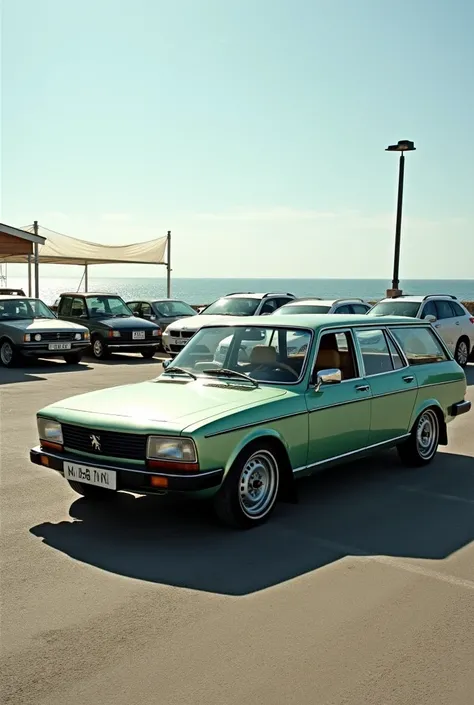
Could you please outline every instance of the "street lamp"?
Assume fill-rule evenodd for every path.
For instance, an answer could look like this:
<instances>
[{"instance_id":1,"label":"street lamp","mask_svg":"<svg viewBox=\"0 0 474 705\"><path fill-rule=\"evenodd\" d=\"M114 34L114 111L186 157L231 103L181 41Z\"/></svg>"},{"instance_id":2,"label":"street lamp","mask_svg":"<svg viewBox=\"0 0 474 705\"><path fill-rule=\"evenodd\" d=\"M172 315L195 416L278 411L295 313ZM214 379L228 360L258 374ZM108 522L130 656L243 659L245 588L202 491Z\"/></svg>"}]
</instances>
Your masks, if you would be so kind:
<instances>
[{"instance_id":1,"label":"street lamp","mask_svg":"<svg viewBox=\"0 0 474 705\"><path fill-rule=\"evenodd\" d=\"M395 247L393 268L392 289L387 290L387 297L393 297L398 296L402 293L399 287L399 268L400 250L401 228L403 197L404 173L404 166L405 162L404 151L415 151L414 142L407 140L401 140L395 145L389 145L385 151L400 152L398 194L395 239Z\"/></svg>"}]
</instances>

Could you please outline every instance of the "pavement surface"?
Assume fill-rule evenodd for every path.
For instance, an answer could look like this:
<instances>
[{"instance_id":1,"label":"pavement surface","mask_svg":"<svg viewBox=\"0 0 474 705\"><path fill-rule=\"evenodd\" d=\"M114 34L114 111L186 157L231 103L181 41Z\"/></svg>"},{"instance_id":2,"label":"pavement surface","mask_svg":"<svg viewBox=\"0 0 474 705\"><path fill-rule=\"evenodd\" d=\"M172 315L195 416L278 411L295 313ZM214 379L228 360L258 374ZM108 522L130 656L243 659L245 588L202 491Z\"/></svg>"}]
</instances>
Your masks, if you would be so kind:
<instances>
[{"instance_id":1,"label":"pavement surface","mask_svg":"<svg viewBox=\"0 0 474 705\"><path fill-rule=\"evenodd\" d=\"M474 412L449 425L450 443L429 467L420 471L403 469L393 452L331 470L299 483L299 505L279 504L269 524L250 532L233 532L217 525L204 504L122 495L112 505L98 507L75 495L58 475L29 464L28 449L37 443L35 412L48 403L84 391L147 379L161 372L160 361L118 355L106 363L84 363L74 369L60 362L47 362L22 370L0 370L1 628L1 701L3 705L252 705L472 705L474 697ZM474 401L474 364L467 369L470 399Z\"/></svg>"}]
</instances>

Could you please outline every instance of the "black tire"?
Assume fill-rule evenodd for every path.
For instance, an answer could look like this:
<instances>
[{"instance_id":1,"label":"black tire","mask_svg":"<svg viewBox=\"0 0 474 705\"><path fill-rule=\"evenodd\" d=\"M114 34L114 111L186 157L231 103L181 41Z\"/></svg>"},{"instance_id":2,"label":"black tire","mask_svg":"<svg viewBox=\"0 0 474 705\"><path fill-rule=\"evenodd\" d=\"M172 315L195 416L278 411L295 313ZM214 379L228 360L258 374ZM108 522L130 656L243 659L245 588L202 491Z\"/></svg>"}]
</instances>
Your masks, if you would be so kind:
<instances>
[{"instance_id":1,"label":"black tire","mask_svg":"<svg viewBox=\"0 0 474 705\"><path fill-rule=\"evenodd\" d=\"M141 354L145 359L152 359L157 352L157 349L155 348L151 348L153 349L147 349L142 351Z\"/></svg>"},{"instance_id":2,"label":"black tire","mask_svg":"<svg viewBox=\"0 0 474 705\"><path fill-rule=\"evenodd\" d=\"M461 367L465 367L467 365L470 355L470 349L469 351L470 344L468 338L460 338L457 343L455 349L454 358Z\"/></svg>"},{"instance_id":3,"label":"black tire","mask_svg":"<svg viewBox=\"0 0 474 705\"><path fill-rule=\"evenodd\" d=\"M436 454L439 443L440 435L440 420L436 411L432 408L428 408L419 415L413 427L409 438L397 447L398 453L402 462L409 467L421 467L426 465L432 461Z\"/></svg>"},{"instance_id":4,"label":"black tire","mask_svg":"<svg viewBox=\"0 0 474 705\"><path fill-rule=\"evenodd\" d=\"M75 492L86 498L94 499L107 500L113 499L116 495L116 492L111 490L75 481L68 480L68 483Z\"/></svg>"},{"instance_id":5,"label":"black tire","mask_svg":"<svg viewBox=\"0 0 474 705\"><path fill-rule=\"evenodd\" d=\"M0 340L0 365L9 368L13 367L19 362L20 356L14 344L8 339L4 338L5 339Z\"/></svg>"},{"instance_id":6,"label":"black tire","mask_svg":"<svg viewBox=\"0 0 474 705\"><path fill-rule=\"evenodd\" d=\"M100 360L108 358L110 354L108 347L106 343L101 336L97 335L92 338L91 344L92 354L94 358Z\"/></svg>"},{"instance_id":7,"label":"black tire","mask_svg":"<svg viewBox=\"0 0 474 705\"><path fill-rule=\"evenodd\" d=\"M227 525L239 529L249 529L260 525L267 521L273 511L277 499L280 482L280 470L277 452L272 444L265 442L257 442L246 449L240 454L229 471L222 485L214 499L214 510L220 520ZM263 484L256 486L256 481Z\"/></svg>"},{"instance_id":8,"label":"black tire","mask_svg":"<svg viewBox=\"0 0 474 705\"><path fill-rule=\"evenodd\" d=\"M83 356L83 352L71 352L73 353L68 353L63 356L66 363L69 364L77 364L81 362Z\"/></svg>"}]
</instances>

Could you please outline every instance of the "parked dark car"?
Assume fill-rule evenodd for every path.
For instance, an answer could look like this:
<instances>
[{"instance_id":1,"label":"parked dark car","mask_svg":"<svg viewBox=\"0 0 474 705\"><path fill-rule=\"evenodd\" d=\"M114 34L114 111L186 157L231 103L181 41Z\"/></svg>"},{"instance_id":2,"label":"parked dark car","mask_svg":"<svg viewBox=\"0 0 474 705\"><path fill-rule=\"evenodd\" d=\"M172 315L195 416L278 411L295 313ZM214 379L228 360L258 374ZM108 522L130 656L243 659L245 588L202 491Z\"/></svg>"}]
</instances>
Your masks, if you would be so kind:
<instances>
[{"instance_id":1,"label":"parked dark car","mask_svg":"<svg viewBox=\"0 0 474 705\"><path fill-rule=\"evenodd\" d=\"M6 295L0 294L0 365L10 367L21 363L26 358L41 358L62 356L68 364L76 364L80 362L83 353L89 346L90 339L89 330L82 324L58 320L48 307L40 299L15 295Z\"/></svg>"},{"instance_id":2,"label":"parked dark car","mask_svg":"<svg viewBox=\"0 0 474 705\"><path fill-rule=\"evenodd\" d=\"M154 321L158 325L162 331L169 325L180 319L197 315L197 311L184 301L175 299L143 299L126 302L135 315L146 320ZM160 346L161 344L161 334L160 336Z\"/></svg>"},{"instance_id":3,"label":"parked dark car","mask_svg":"<svg viewBox=\"0 0 474 705\"><path fill-rule=\"evenodd\" d=\"M94 357L98 359L103 359L109 356L111 352L140 353L146 358L152 358L158 349L161 336L161 329L153 322L137 318L119 295L107 293L75 293L62 293L59 298L57 313L59 319L80 323L88 327L91 338L91 350Z\"/></svg>"}]
</instances>

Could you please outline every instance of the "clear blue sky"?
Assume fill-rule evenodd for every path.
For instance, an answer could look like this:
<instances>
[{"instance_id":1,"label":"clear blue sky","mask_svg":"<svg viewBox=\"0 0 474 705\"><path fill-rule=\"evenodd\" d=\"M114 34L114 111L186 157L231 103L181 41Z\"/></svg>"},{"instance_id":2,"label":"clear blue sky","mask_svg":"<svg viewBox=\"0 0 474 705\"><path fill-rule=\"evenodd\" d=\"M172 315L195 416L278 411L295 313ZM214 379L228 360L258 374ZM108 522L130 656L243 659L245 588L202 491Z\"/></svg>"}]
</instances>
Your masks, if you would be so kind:
<instances>
[{"instance_id":1,"label":"clear blue sky","mask_svg":"<svg viewBox=\"0 0 474 705\"><path fill-rule=\"evenodd\" d=\"M470 278L474 277L474 2L468 0L103 0L4 0L3 49L2 221L21 227L37 219L43 225L84 239L123 243L148 239L173 231L173 267L175 276L391 277L398 158L383 149L399 139L414 139L418 151L407 155L401 276L407 278ZM151 274L150 268L132 267L120 271L126 276ZM112 276L117 270L104 266L99 273Z\"/></svg>"}]
</instances>

